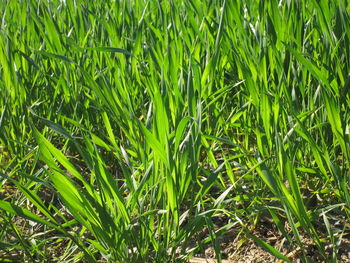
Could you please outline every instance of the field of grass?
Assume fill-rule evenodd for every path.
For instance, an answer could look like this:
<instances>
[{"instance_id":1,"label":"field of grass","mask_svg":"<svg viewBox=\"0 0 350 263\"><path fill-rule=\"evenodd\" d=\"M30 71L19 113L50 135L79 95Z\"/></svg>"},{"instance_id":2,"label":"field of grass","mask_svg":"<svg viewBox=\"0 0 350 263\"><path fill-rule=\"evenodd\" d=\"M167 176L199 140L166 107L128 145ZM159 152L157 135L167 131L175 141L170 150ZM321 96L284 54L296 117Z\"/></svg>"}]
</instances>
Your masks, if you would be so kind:
<instances>
[{"instance_id":1,"label":"field of grass","mask_svg":"<svg viewBox=\"0 0 350 263\"><path fill-rule=\"evenodd\" d=\"M303 262L337 262L341 260L341 246L350 234L350 8L348 0L257 1L253 0L130 0L99 1L65 0L0 0L0 262L54 262L187 262L193 256L203 255L206 247L212 247L219 262L223 259L221 237L244 244L250 240L282 261L291 262L298 258ZM279 241L274 243L255 231L268 219Z\"/></svg>"}]
</instances>

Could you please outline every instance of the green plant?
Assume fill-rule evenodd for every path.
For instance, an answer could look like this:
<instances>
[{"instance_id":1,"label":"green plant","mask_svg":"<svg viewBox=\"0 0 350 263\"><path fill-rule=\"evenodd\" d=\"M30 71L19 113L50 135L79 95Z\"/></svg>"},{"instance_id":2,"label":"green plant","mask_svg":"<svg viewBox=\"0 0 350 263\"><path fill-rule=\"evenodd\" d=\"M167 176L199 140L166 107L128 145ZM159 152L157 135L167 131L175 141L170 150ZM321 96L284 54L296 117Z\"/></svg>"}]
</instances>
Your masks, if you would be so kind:
<instances>
[{"instance_id":1,"label":"green plant","mask_svg":"<svg viewBox=\"0 0 350 263\"><path fill-rule=\"evenodd\" d=\"M254 234L265 212L286 240L290 251L301 251L298 255L304 262L309 261L308 247L315 245L318 259L338 261L337 253L349 220L350 140L349 93L349 6L347 1L201 1L197 0L145 1L3 1L0 5L1 20L0 43L0 166L1 177L0 191L15 190L0 200L1 250L20 251L32 260L78 261L83 259L94 262L102 258L111 262L145 262L184 261L197 253L201 253L210 242L214 248L217 259L221 260L220 237L232 229L239 235L243 233L275 256L286 261L291 260L283 251ZM225 222L219 227L218 216L225 218ZM55 255L59 245L63 246L61 255ZM337 221L344 225L343 230L334 225ZM27 218L22 225L18 217ZM332 246L331 254L326 248Z\"/></svg>"}]
</instances>

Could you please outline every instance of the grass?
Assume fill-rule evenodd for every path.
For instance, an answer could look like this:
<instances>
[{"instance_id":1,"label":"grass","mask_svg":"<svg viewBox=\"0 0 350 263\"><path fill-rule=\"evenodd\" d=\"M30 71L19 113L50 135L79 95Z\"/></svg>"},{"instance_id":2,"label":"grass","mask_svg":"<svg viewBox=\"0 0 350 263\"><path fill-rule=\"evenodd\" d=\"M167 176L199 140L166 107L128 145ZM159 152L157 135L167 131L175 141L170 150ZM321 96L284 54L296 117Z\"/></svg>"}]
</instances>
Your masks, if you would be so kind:
<instances>
[{"instance_id":1,"label":"grass","mask_svg":"<svg viewBox=\"0 0 350 263\"><path fill-rule=\"evenodd\" d=\"M194 255L203 252L207 243L214 247L217 260L221 260L219 237L233 229L237 234L251 239L278 258L291 262L281 249L256 236L254 231L263 213L267 214L290 247L301 251L298 256L304 262L310 261L306 246L314 245L320 258L326 262L337 262L342 238L349 232L350 193L350 109L350 50L349 4L346 0L328 1L200 1L196 0L148 1L11 1L1 0L0 61L0 192L0 249L8 254L25 256L29 261L96 262L102 258L108 262L184 262ZM225 217L224 225L218 226L217 217ZM201 237L202 230L207 228L207 236ZM325 250L331 244L332 254Z\"/></svg>"}]
</instances>

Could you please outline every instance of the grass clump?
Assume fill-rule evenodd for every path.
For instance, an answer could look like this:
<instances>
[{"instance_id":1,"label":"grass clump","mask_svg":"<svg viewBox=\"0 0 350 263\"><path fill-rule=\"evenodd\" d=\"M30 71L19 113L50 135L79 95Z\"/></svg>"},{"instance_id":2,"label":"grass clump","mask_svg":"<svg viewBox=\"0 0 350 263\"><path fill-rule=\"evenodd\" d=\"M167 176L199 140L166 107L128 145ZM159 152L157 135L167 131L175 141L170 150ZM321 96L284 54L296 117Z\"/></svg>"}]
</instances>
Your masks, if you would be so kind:
<instances>
[{"instance_id":1,"label":"grass clump","mask_svg":"<svg viewBox=\"0 0 350 263\"><path fill-rule=\"evenodd\" d=\"M0 42L0 159L1 171L0 230L2 257L25 256L29 261L90 262L184 262L197 254L203 254L209 243L213 247L218 261L222 260L221 237L230 234L232 239L251 239L277 258L291 263L294 254L304 262L319 260L337 262L342 241L348 234L350 199L349 190L350 60L349 6L346 1L192 1L52 1L3 1L0 6L1 19ZM282 240L280 246L269 244L268 240L256 233L265 217ZM308 252L311 245L314 249L313 256Z\"/></svg>"}]
</instances>

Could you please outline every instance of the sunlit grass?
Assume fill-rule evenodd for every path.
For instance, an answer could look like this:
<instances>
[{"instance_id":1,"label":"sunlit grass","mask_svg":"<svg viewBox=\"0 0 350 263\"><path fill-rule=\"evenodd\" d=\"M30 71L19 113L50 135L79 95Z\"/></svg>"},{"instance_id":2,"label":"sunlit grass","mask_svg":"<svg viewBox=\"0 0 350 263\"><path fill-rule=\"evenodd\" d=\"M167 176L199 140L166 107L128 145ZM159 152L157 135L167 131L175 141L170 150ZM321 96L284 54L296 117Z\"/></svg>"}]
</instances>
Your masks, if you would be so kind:
<instances>
[{"instance_id":1,"label":"sunlit grass","mask_svg":"<svg viewBox=\"0 0 350 263\"><path fill-rule=\"evenodd\" d=\"M10 194L2 194L0 202L0 248L9 252L19 251L32 260L78 261L83 259L94 262L102 258L110 262L167 262L184 261L201 252L209 242L215 249L217 260L221 259L219 236L230 230L252 239L278 258L288 261L287 256L253 234L262 212L267 214L287 241L291 250L301 249L298 257L307 262L305 238L311 241L324 261L337 261L337 251L343 234L348 231L350 200L349 188L350 178L350 76L350 30L349 7L346 1L185 1L9 1L1 0L0 5L0 114L0 137L1 193L15 188ZM217 226L217 216L225 218L225 226ZM330 254L325 249L330 243L334 252ZM198 234L207 228L207 236L203 238ZM22 225L17 216L25 218ZM327 231L320 231L322 225Z\"/></svg>"}]
</instances>

